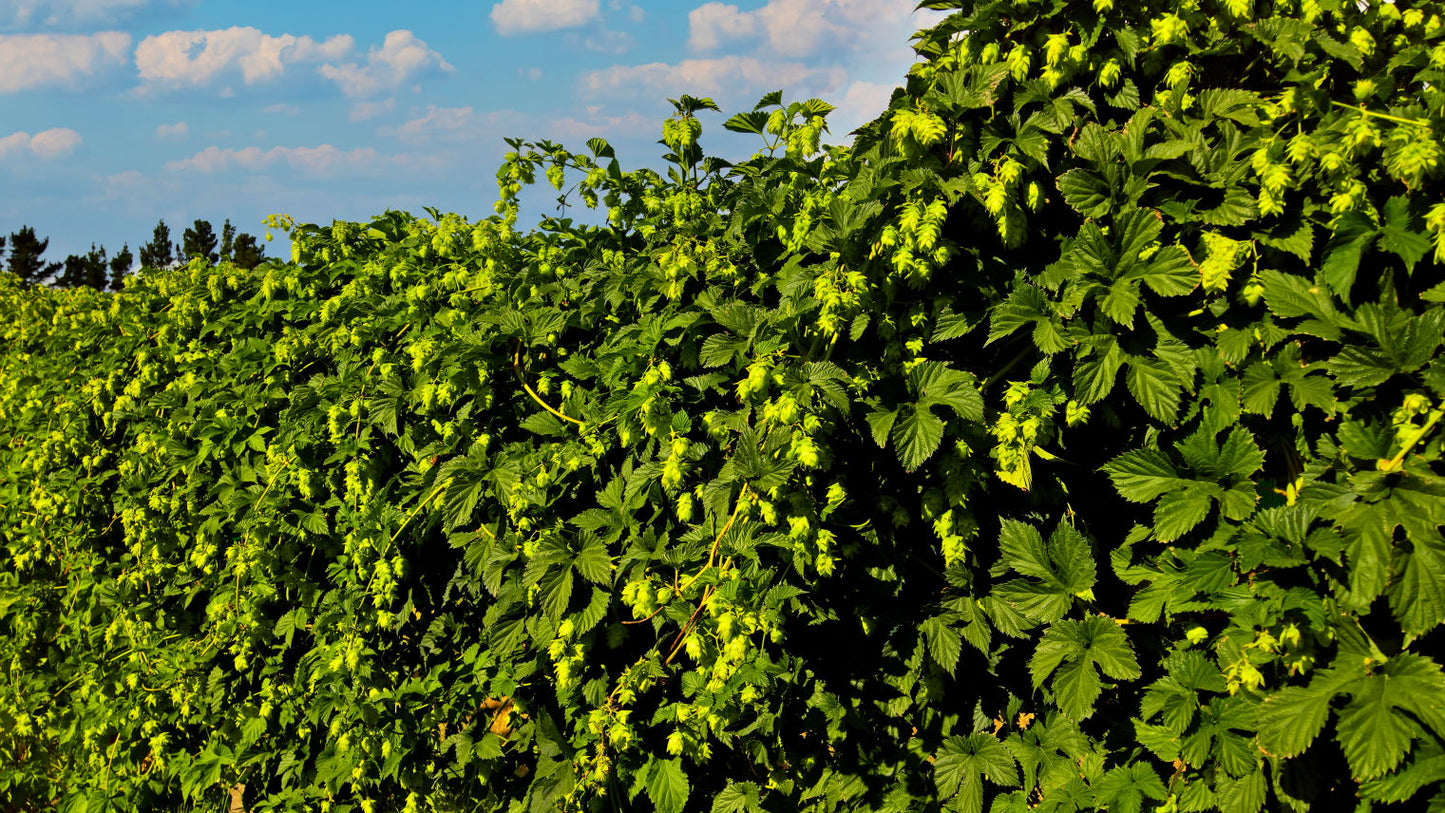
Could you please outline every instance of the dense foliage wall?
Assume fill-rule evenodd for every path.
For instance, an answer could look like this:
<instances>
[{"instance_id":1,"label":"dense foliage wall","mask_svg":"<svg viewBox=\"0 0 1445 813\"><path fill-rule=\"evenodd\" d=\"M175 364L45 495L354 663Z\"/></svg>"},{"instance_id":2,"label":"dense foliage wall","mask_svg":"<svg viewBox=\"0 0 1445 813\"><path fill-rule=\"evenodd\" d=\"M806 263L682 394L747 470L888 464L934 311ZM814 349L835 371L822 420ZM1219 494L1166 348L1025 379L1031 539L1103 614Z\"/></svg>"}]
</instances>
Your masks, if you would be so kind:
<instances>
[{"instance_id":1,"label":"dense foliage wall","mask_svg":"<svg viewBox=\"0 0 1445 813\"><path fill-rule=\"evenodd\" d=\"M922 61L884 114L845 148L820 146L828 105L769 97L725 126L761 136L765 149L737 166L703 156L698 139L710 102L684 97L662 130L671 172L624 171L601 140L584 153L520 142L501 169L497 217L387 214L369 223L291 224L294 258L245 270L225 262L141 275L116 294L0 286L0 798L21 809L212 809L236 794L250 810L769 811L1336 810L1398 801L1445 810L1445 679L1438 660L1444 614L1445 209L1439 172L1445 119L1445 10L1437 3L1312 0L939 2L956 13L917 40ZM605 228L555 218L519 231L515 196L540 173L574 205L605 207Z\"/></svg>"}]
</instances>

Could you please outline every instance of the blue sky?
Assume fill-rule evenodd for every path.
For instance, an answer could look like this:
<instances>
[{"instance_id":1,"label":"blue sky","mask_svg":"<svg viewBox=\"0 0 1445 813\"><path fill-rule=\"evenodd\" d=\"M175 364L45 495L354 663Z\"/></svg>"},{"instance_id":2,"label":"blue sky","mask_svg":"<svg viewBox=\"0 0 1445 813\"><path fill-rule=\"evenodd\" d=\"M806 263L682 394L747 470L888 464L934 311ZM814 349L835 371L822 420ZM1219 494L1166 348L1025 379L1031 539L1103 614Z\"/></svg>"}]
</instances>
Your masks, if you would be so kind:
<instances>
[{"instance_id":1,"label":"blue sky","mask_svg":"<svg viewBox=\"0 0 1445 813\"><path fill-rule=\"evenodd\" d=\"M98 243L110 250L147 241L158 218L166 218L177 241L184 226L199 217L261 235L263 216L281 211L310 222L365 218L395 207L420 213L425 205L478 218L490 214L504 137L549 138L581 151L590 136L607 138L627 166L656 165L667 97L712 96L727 114L750 108L762 94L782 88L787 100L820 97L840 107L831 117L834 143L881 111L913 59L908 36L940 18L936 12L915 12L913 0L740 0L730 3L689 0L489 0L450 3L404 0L202 2L198 0L0 0L0 236L28 224L52 241L46 257L54 261ZM757 144L720 128L724 115L706 114L703 144L708 153L745 158Z\"/></svg>"}]
</instances>

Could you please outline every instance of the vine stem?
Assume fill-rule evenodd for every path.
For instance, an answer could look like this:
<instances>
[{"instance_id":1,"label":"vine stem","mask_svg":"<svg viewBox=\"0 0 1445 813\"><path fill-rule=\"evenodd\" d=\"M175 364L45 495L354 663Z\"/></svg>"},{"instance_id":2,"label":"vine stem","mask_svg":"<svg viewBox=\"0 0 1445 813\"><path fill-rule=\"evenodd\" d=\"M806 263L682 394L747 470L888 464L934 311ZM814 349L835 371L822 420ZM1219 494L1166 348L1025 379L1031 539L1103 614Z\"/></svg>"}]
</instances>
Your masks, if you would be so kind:
<instances>
[{"instance_id":1,"label":"vine stem","mask_svg":"<svg viewBox=\"0 0 1445 813\"><path fill-rule=\"evenodd\" d=\"M259 510L255 507L260 505L280 476L294 461L289 456L282 459L282 465L271 475L265 488L252 506L252 511ZM241 574L238 568L236 575L234 589L233 605L239 610L239 598ZM254 525L247 527L241 543L243 547L249 543L249 537Z\"/></svg>"},{"instance_id":2,"label":"vine stem","mask_svg":"<svg viewBox=\"0 0 1445 813\"><path fill-rule=\"evenodd\" d=\"M449 479L434 489L430 495L414 507L390 538L389 543L393 543L416 515L423 508L442 492L444 492L453 480Z\"/></svg>"},{"instance_id":3,"label":"vine stem","mask_svg":"<svg viewBox=\"0 0 1445 813\"><path fill-rule=\"evenodd\" d=\"M514 356L513 370L519 382L527 393L531 396L533 400L548 412L562 419L582 427L586 426L584 422L568 416L547 404L528 384L521 372L520 361L520 349Z\"/></svg>"},{"instance_id":4,"label":"vine stem","mask_svg":"<svg viewBox=\"0 0 1445 813\"><path fill-rule=\"evenodd\" d=\"M1414 446L1418 444L1440 421L1445 415L1445 404L1435 408L1430 414L1426 422L1394 457L1387 461L1382 470L1389 471L1400 467L1404 459Z\"/></svg>"},{"instance_id":5,"label":"vine stem","mask_svg":"<svg viewBox=\"0 0 1445 813\"><path fill-rule=\"evenodd\" d=\"M1416 119L1409 119L1369 110L1361 106L1350 105L1343 102L1332 100L1332 105L1346 109L1357 111L1366 116L1379 118L1397 123L1428 127L1429 123L1427 121Z\"/></svg>"},{"instance_id":6,"label":"vine stem","mask_svg":"<svg viewBox=\"0 0 1445 813\"><path fill-rule=\"evenodd\" d=\"M980 390L986 390L1001 379L1030 354L1035 350L1030 346L1025 348L1021 351L981 385Z\"/></svg>"},{"instance_id":7,"label":"vine stem","mask_svg":"<svg viewBox=\"0 0 1445 813\"><path fill-rule=\"evenodd\" d=\"M679 588L679 592L684 591L694 583L705 573L713 567L716 555L719 549L721 540L731 528L741 511L750 492L745 485L739 494L737 503L728 520L715 538L710 549L708 560L704 567Z\"/></svg>"},{"instance_id":8,"label":"vine stem","mask_svg":"<svg viewBox=\"0 0 1445 813\"><path fill-rule=\"evenodd\" d=\"M361 413L365 408L365 396L366 388L372 373L378 363L374 360L367 372L360 391L358 413L356 420L356 425L355 438L359 443L359 438L362 427L362 417Z\"/></svg>"},{"instance_id":9,"label":"vine stem","mask_svg":"<svg viewBox=\"0 0 1445 813\"><path fill-rule=\"evenodd\" d=\"M713 541L707 563L685 583L674 588L676 593L680 594L693 584L712 567L722 539L734 523L739 514L744 503L744 498L750 493L745 487L739 495L738 501L730 517ZM650 620L666 608L667 604L662 604L645 618L622 621L623 625L637 625ZM701 600L705 603L711 592L710 587ZM693 618L697 617L695 611ZM690 618L689 623L694 619Z\"/></svg>"},{"instance_id":10,"label":"vine stem","mask_svg":"<svg viewBox=\"0 0 1445 813\"><path fill-rule=\"evenodd\" d=\"M663 664L664 666L669 665L672 660L682 648L689 633L694 629L701 614L715 589L709 586L698 605L693 612L678 634Z\"/></svg>"}]
</instances>

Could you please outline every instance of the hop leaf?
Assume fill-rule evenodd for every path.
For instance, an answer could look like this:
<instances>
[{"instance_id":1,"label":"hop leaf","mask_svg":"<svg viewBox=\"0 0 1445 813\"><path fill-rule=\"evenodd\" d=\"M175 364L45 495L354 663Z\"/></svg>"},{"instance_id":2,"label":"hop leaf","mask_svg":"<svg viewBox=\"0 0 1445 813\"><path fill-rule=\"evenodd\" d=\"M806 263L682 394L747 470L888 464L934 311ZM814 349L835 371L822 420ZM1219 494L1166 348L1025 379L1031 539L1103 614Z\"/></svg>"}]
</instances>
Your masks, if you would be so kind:
<instances>
[{"instance_id":1,"label":"hop leaf","mask_svg":"<svg viewBox=\"0 0 1445 813\"><path fill-rule=\"evenodd\" d=\"M1112 620L1101 616L1091 616L1081 621L1065 620L1051 625L1039 643L1030 662L1030 670L1035 688L1040 688L1053 675L1052 689L1060 709L1076 721L1090 716L1102 688L1096 667L1109 677L1122 680L1138 678L1141 673L1134 653L1122 628Z\"/></svg>"}]
</instances>

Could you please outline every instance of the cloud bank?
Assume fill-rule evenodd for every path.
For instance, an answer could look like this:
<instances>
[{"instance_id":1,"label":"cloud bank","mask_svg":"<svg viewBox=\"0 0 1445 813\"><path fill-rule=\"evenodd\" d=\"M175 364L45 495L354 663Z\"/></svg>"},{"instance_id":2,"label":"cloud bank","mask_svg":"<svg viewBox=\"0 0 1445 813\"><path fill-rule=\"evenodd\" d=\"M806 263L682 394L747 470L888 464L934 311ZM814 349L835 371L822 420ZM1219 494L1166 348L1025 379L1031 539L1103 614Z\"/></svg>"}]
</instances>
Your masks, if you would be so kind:
<instances>
[{"instance_id":1,"label":"cloud bank","mask_svg":"<svg viewBox=\"0 0 1445 813\"><path fill-rule=\"evenodd\" d=\"M17 132L0 139L0 159L28 152L42 159L55 159L69 154L83 142L79 133L69 128L53 128L32 135L26 132Z\"/></svg>"},{"instance_id":2,"label":"cloud bank","mask_svg":"<svg viewBox=\"0 0 1445 813\"><path fill-rule=\"evenodd\" d=\"M35 89L60 87L76 89L101 75L127 63L131 36L118 30L85 35L71 34L32 34L0 35L0 95Z\"/></svg>"},{"instance_id":3,"label":"cloud bank","mask_svg":"<svg viewBox=\"0 0 1445 813\"><path fill-rule=\"evenodd\" d=\"M600 15L600 0L504 0L491 8L490 16L498 33L504 36L551 31L585 25L598 19Z\"/></svg>"}]
</instances>

